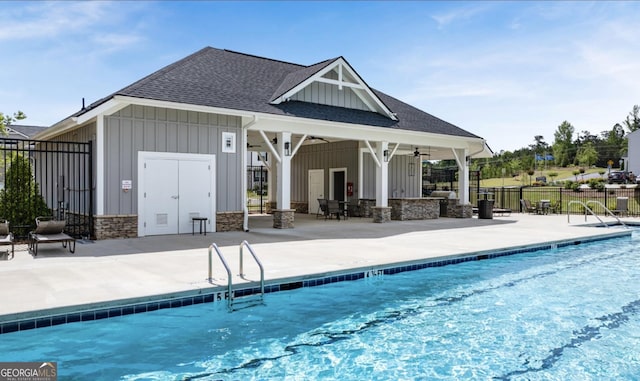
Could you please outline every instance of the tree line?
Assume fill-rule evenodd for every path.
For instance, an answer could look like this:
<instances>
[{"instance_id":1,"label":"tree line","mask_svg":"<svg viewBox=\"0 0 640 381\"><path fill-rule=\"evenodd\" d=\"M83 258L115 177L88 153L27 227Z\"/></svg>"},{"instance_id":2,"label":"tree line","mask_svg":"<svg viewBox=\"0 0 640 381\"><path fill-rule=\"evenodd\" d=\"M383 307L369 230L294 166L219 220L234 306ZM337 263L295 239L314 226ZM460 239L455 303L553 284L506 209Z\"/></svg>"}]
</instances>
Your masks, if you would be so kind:
<instances>
[{"instance_id":1,"label":"tree line","mask_svg":"<svg viewBox=\"0 0 640 381\"><path fill-rule=\"evenodd\" d=\"M640 128L640 106L634 105L632 109L622 122L614 124L611 129L595 134L585 130L576 133L575 127L568 121L563 121L557 128L554 134L552 144L547 143L544 136L540 135L534 136L534 143L512 152L508 151L500 151L491 158L483 159L472 159L470 166L470 170L479 170L483 179L507 176L515 176L523 172L529 172L539 168L543 165L565 167L573 165L587 168L592 166L607 167L609 160L613 161L614 167L618 166L621 158L627 154L628 146L628 135ZM443 161L437 165L445 167L456 164L449 161Z\"/></svg>"}]
</instances>

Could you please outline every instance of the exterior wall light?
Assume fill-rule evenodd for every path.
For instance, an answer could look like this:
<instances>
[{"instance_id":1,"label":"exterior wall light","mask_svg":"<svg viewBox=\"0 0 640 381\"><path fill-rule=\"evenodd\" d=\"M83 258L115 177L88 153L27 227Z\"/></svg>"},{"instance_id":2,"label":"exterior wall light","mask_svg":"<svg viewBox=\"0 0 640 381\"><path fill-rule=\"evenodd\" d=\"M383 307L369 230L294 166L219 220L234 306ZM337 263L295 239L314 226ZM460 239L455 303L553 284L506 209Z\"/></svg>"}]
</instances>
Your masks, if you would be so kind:
<instances>
[{"instance_id":1,"label":"exterior wall light","mask_svg":"<svg viewBox=\"0 0 640 381\"><path fill-rule=\"evenodd\" d=\"M290 142L285 142L284 145L284 155L287 156L291 156L290 146Z\"/></svg>"},{"instance_id":2,"label":"exterior wall light","mask_svg":"<svg viewBox=\"0 0 640 381\"><path fill-rule=\"evenodd\" d=\"M387 162L389 161L389 152L388 150L384 150L383 153L384 161Z\"/></svg>"}]
</instances>

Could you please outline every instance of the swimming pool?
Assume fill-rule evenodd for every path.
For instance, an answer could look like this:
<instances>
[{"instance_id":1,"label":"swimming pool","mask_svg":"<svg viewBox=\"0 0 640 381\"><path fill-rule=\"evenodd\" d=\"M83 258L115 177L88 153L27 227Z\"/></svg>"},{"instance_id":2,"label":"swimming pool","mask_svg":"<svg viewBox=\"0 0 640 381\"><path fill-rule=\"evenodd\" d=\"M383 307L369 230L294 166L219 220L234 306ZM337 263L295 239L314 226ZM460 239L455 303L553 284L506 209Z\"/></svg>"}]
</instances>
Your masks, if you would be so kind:
<instances>
[{"instance_id":1,"label":"swimming pool","mask_svg":"<svg viewBox=\"0 0 640 381\"><path fill-rule=\"evenodd\" d=\"M640 374L640 285L640 260L634 251L640 241L638 233L629 238L621 238L460 264L276 293L267 295L267 304L227 314L224 303L210 303L88 322L76 323L0 335L0 361L57 361L60 379L95 380L282 380L392 380L456 380L460 379L501 380L633 380Z\"/></svg>"}]
</instances>

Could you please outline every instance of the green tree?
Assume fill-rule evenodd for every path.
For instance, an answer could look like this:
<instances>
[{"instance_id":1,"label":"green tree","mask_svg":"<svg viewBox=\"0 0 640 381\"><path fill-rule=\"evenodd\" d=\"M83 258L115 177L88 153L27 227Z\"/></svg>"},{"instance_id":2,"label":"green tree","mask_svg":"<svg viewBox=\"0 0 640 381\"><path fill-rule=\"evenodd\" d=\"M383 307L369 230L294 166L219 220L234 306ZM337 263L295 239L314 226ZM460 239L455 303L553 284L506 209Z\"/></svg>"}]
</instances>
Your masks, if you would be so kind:
<instances>
[{"instance_id":1,"label":"green tree","mask_svg":"<svg viewBox=\"0 0 640 381\"><path fill-rule=\"evenodd\" d=\"M579 164L583 166L589 167L595 164L598 159L598 154L592 142L588 141L581 146L578 150L577 155L576 153L576 158Z\"/></svg>"},{"instance_id":2,"label":"green tree","mask_svg":"<svg viewBox=\"0 0 640 381\"><path fill-rule=\"evenodd\" d=\"M626 128L627 128L628 132L633 132L639 129L640 129L640 106L636 105L634 105L631 112L630 112L623 123Z\"/></svg>"},{"instance_id":3,"label":"green tree","mask_svg":"<svg viewBox=\"0 0 640 381\"><path fill-rule=\"evenodd\" d=\"M574 152L573 137L575 130L573 126L567 121L563 121L558 127L554 134L554 142L552 147L554 158L556 165L564 167L573 162L572 152Z\"/></svg>"},{"instance_id":4,"label":"green tree","mask_svg":"<svg viewBox=\"0 0 640 381\"><path fill-rule=\"evenodd\" d=\"M6 116L4 113L0 112L0 135L2 135L6 136L7 132L6 127L18 120L22 120L26 118L26 115L21 111L17 111L19 112L16 112L11 116L7 114Z\"/></svg>"},{"instance_id":5,"label":"green tree","mask_svg":"<svg viewBox=\"0 0 640 381\"><path fill-rule=\"evenodd\" d=\"M38 191L39 187L32 174L32 168L29 159L19 154L15 154L12 158L6 173L4 189L0 190L0 216L7 219L13 226L32 226L35 222L35 218L39 216L50 216L50 211L45 201Z\"/></svg>"}]
</instances>

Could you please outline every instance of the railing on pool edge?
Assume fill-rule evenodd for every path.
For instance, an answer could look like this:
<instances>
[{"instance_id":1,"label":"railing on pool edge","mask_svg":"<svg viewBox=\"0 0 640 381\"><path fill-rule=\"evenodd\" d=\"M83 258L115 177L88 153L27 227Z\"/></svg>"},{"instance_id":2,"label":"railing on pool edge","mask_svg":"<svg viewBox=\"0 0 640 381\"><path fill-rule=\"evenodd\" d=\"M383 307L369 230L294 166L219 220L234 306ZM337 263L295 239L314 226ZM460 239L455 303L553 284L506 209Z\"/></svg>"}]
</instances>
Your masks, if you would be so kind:
<instances>
[{"instance_id":1,"label":"railing on pool edge","mask_svg":"<svg viewBox=\"0 0 640 381\"><path fill-rule=\"evenodd\" d=\"M601 224L608 228L610 226L604 222L588 205L591 204L595 204L601 206L606 212L617 220L619 224L623 225L626 229L628 226L624 222L620 220L618 216L617 216L603 204L599 201L595 200L590 200L585 203L577 200L573 200L568 203L567 208L567 215L568 223L570 223L570 216L569 207L573 204L578 204L584 207L585 211L584 216L585 214L585 221L586 223L587 213L588 212L594 216L599 220Z\"/></svg>"},{"instance_id":2,"label":"railing on pool edge","mask_svg":"<svg viewBox=\"0 0 640 381\"><path fill-rule=\"evenodd\" d=\"M234 304L243 303L243 307L249 307L258 304L264 304L264 268L261 262L248 242L245 240L240 244L239 251L239 276L244 279L245 275L243 265L243 248L246 246L260 269L260 291L257 299L248 297L238 298L234 297L232 282L232 275L230 267L216 244L212 243L209 247L208 252L208 281L212 283L213 279L212 271L213 267L212 252L215 251L224 267L227 273L227 305L229 310L233 311L239 308L234 308Z\"/></svg>"}]
</instances>

